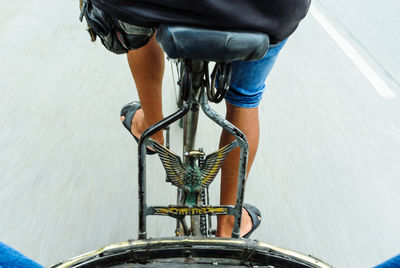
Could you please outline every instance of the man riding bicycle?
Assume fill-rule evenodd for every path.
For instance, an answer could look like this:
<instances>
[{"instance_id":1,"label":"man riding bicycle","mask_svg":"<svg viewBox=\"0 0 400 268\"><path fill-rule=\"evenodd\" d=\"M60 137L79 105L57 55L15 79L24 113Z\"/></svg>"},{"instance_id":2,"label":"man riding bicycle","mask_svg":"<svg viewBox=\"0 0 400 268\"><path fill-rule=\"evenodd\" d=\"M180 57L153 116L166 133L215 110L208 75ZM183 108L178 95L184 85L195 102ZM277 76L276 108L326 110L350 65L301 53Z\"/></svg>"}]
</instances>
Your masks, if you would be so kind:
<instances>
[{"instance_id":1,"label":"man riding bicycle","mask_svg":"<svg viewBox=\"0 0 400 268\"><path fill-rule=\"evenodd\" d=\"M164 56L163 51L155 39L154 30L159 23L194 26L219 29L255 31L267 33L270 37L271 44L267 53L263 58L255 61L237 61L232 63L232 75L229 89L225 97L226 105L226 119L241 130L247 137L249 145L249 152L247 170L248 175L255 158L259 139L259 130L258 107L265 89L265 81L287 39L297 27L299 22L306 14L310 4L310 0L252 0L218 1L206 0L193 2L185 0L148 0L144 1L134 0L93 0L84 2L84 11L93 35L101 36L103 44L110 50L117 53L127 53L128 61L137 89L140 102L132 102L124 106L121 112L121 121L137 141L147 128L164 118L162 111L162 95L161 91L164 69ZM239 150L237 149L227 156L221 169L220 205L235 205L238 173L237 167L239 163ZM244 237L248 237L259 225L261 221L261 214L256 207L245 204L243 210L243 214L240 234ZM217 237L231 237L234 221L233 216L218 216ZM130 25L138 26L139 30L148 29L147 38L142 42L132 44L128 29ZM235 138L223 130L220 139L220 147L229 143ZM150 137L161 145L165 141L161 131ZM106 27L100 30L95 24L100 22ZM147 153L152 154L156 152L151 148L147 148Z\"/></svg>"}]
</instances>

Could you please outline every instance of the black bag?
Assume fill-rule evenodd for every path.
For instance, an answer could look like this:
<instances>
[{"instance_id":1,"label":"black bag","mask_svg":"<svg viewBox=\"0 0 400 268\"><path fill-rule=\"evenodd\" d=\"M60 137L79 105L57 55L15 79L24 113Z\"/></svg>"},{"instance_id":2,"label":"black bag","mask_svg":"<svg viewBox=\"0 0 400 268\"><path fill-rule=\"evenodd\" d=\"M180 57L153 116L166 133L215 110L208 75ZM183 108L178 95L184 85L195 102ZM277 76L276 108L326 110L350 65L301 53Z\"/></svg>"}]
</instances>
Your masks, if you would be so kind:
<instances>
[{"instance_id":1,"label":"black bag","mask_svg":"<svg viewBox=\"0 0 400 268\"><path fill-rule=\"evenodd\" d=\"M81 10L81 15L80 19L82 20L84 15L88 25L88 30L91 36L93 43L96 39L96 35L100 38L103 45L109 50L117 54L121 54L126 53L130 50L139 48L145 45L151 38L155 31L155 27L145 27L137 26L123 22L116 18L114 18L102 10L93 5L90 0L81 0L80 4Z\"/></svg>"},{"instance_id":2,"label":"black bag","mask_svg":"<svg viewBox=\"0 0 400 268\"><path fill-rule=\"evenodd\" d=\"M163 23L176 25L193 26L215 29L228 30L237 30L262 32L269 35L272 43L276 43L290 36L295 31L300 21L305 17L312 0L92 0L93 4L117 18L125 22L136 25L153 27Z\"/></svg>"}]
</instances>

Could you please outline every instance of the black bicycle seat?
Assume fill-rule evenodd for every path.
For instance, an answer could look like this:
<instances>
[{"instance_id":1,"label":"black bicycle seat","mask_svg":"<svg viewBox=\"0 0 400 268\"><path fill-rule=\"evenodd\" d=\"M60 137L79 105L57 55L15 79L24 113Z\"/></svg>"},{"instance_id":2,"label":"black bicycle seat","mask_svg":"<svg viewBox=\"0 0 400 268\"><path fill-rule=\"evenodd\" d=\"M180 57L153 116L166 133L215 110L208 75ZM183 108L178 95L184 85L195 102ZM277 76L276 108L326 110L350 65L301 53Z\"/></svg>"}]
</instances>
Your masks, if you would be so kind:
<instances>
[{"instance_id":1,"label":"black bicycle seat","mask_svg":"<svg viewBox=\"0 0 400 268\"><path fill-rule=\"evenodd\" d=\"M260 59L267 53L269 45L269 37L267 34L255 32L229 31L216 30L184 26L177 26L162 24L158 27L157 34L157 40L169 57L174 59L178 58L220 62L231 62L239 60L248 61Z\"/></svg>"}]
</instances>

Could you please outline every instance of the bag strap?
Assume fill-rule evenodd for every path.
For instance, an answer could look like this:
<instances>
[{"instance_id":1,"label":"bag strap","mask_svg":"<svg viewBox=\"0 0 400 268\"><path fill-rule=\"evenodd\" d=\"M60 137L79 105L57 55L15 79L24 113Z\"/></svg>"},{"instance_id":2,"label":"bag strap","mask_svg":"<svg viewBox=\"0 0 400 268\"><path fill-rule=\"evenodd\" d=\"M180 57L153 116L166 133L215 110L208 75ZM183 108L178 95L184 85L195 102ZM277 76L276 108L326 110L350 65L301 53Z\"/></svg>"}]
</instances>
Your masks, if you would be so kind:
<instances>
[{"instance_id":1,"label":"bag strap","mask_svg":"<svg viewBox=\"0 0 400 268\"><path fill-rule=\"evenodd\" d=\"M82 23L83 19L83 18L86 14L88 7L89 1L91 0L79 0L80 15L79 19ZM95 33L89 25L88 24L87 31L88 31L91 38L91 41L94 42L96 41L96 37L97 37Z\"/></svg>"}]
</instances>

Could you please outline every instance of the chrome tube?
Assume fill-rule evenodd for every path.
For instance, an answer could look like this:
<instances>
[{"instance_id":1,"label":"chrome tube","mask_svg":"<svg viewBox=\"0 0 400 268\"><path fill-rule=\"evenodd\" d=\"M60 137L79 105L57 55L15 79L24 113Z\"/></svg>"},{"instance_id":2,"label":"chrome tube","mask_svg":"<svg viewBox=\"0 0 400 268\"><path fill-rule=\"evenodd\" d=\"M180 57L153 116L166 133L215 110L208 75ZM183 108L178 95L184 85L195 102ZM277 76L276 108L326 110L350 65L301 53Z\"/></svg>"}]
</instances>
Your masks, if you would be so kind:
<instances>
[{"instance_id":1,"label":"chrome tube","mask_svg":"<svg viewBox=\"0 0 400 268\"><path fill-rule=\"evenodd\" d=\"M201 94L200 99L201 107L204 113L212 120L219 125L226 131L231 134L235 137L239 145L240 149L240 155L239 170L237 192L237 197L235 207L233 214L235 218L233 231L232 232L232 238L240 238L240 230L242 214L242 210L244 197L244 186L246 177L248 157L248 144L247 139L243 132L236 127L218 114L209 106L206 94Z\"/></svg>"}]
</instances>

